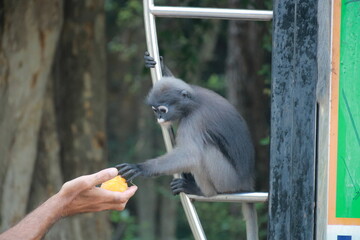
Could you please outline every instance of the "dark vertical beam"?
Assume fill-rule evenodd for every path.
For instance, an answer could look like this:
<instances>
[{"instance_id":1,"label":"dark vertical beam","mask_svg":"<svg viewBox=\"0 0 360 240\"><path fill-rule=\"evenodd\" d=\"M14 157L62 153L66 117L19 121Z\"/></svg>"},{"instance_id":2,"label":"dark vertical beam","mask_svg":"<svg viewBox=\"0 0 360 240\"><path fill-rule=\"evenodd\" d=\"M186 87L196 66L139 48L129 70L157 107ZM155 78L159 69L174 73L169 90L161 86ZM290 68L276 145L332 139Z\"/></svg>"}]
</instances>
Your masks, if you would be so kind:
<instances>
[{"instance_id":1,"label":"dark vertical beam","mask_svg":"<svg viewBox=\"0 0 360 240\"><path fill-rule=\"evenodd\" d=\"M315 209L315 190L316 106L317 60L317 35L318 31L317 20L317 0L274 0L273 36L272 81L271 151L270 164L269 226L268 239L314 239Z\"/></svg>"}]
</instances>

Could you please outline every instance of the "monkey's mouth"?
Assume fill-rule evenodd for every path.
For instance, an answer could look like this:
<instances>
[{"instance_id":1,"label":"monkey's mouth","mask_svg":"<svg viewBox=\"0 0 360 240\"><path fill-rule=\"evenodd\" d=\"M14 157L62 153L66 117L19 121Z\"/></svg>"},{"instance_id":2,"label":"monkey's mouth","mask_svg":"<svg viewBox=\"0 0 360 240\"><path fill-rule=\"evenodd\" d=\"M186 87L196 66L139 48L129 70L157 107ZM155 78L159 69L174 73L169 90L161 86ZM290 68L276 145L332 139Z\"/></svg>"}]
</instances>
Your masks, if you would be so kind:
<instances>
[{"instance_id":1,"label":"monkey's mouth","mask_svg":"<svg viewBox=\"0 0 360 240\"><path fill-rule=\"evenodd\" d=\"M162 118L158 118L157 121L161 126L168 127L171 125L171 121L166 121L166 120Z\"/></svg>"}]
</instances>

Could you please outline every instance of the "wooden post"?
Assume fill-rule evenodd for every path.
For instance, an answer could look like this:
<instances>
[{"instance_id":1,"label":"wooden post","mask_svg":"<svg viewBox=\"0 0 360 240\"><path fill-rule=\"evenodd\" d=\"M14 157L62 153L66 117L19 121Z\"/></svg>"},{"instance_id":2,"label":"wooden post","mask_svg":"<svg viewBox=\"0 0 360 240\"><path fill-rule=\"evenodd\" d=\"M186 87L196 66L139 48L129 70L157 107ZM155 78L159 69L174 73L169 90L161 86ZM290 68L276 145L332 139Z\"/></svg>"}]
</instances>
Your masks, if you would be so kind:
<instances>
[{"instance_id":1,"label":"wooden post","mask_svg":"<svg viewBox=\"0 0 360 240\"><path fill-rule=\"evenodd\" d=\"M315 202L315 169L316 147L316 98L317 70L317 39L318 35L317 14L317 1L311 0L274 0L273 36L272 81L271 130L270 181L268 239L314 239Z\"/></svg>"}]
</instances>

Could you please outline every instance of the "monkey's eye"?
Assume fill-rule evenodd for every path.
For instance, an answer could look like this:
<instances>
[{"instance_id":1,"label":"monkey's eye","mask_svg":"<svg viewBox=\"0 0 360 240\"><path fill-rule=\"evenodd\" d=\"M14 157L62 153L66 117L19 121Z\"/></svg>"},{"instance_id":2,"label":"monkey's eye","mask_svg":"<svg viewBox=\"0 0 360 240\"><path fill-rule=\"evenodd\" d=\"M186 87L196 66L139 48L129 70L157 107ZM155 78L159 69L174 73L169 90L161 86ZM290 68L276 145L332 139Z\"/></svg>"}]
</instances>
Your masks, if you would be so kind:
<instances>
[{"instance_id":1,"label":"monkey's eye","mask_svg":"<svg viewBox=\"0 0 360 240\"><path fill-rule=\"evenodd\" d=\"M159 106L158 109L161 113L167 113L168 112L168 108L165 106Z\"/></svg>"}]
</instances>

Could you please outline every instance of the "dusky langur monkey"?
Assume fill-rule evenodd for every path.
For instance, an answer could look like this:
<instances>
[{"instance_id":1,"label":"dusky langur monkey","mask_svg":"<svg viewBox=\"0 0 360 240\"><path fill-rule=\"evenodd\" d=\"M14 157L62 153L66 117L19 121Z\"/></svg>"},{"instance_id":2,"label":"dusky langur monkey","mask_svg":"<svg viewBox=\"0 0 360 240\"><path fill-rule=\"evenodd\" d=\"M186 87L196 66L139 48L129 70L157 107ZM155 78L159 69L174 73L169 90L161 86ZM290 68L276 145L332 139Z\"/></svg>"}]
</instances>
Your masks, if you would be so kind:
<instances>
[{"instance_id":1,"label":"dusky langur monkey","mask_svg":"<svg viewBox=\"0 0 360 240\"><path fill-rule=\"evenodd\" d=\"M227 100L214 92L198 86L190 85L179 79L173 77L171 71L161 62L164 77L154 85L147 97L147 104L151 106L157 118L159 124L167 126L176 121L178 122L176 145L172 151L162 156L136 164L123 163L116 166L119 170L119 174L130 181L138 176L149 177L163 175L171 175L177 173L186 173L183 178L172 179L171 188L175 195L181 192L198 195L211 196L221 193L233 193L254 191L254 149L247 125L243 118ZM257 221L256 212L253 203L243 203L243 213L247 221L252 219ZM145 65L152 68L156 63L152 57L145 53ZM257 239L257 225L254 221L256 229L247 229L254 234L247 239Z\"/></svg>"}]
</instances>

